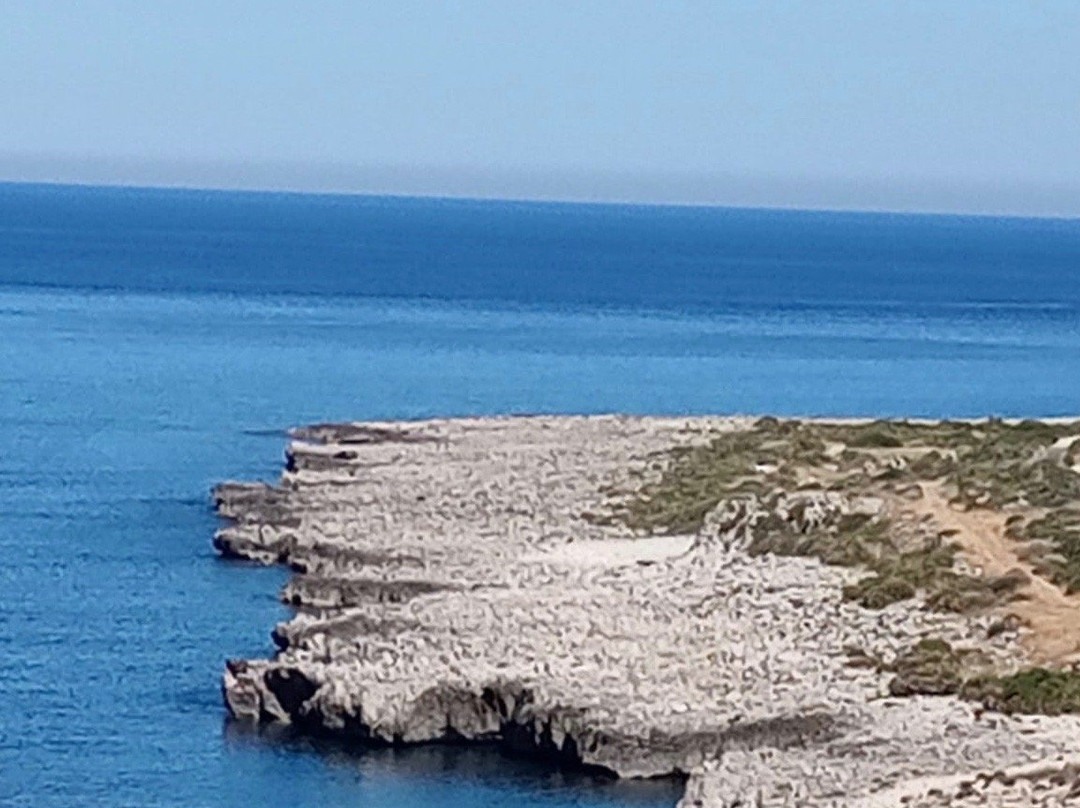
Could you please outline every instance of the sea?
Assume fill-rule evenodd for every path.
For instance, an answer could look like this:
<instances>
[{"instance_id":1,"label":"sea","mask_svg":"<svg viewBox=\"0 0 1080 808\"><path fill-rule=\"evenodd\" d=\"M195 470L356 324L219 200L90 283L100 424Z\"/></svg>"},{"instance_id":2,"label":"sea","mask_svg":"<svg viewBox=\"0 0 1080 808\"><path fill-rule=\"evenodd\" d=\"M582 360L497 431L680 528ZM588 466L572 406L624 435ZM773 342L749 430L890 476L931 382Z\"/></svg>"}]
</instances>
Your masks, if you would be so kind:
<instances>
[{"instance_id":1,"label":"sea","mask_svg":"<svg viewBox=\"0 0 1080 808\"><path fill-rule=\"evenodd\" d=\"M277 600L285 571L217 559L209 542L218 524L207 495L215 481L276 478L288 426L326 420L541 413L712 413L950 417L1080 414L1080 221L1068 220L523 202L0 184L0 806L266 806L270 808L534 806L673 806L680 794L677 782L618 783L505 756L495 750L442 747L380 751L253 731L227 721L218 686L225 658L272 655L270 628L290 614Z\"/></svg>"}]
</instances>

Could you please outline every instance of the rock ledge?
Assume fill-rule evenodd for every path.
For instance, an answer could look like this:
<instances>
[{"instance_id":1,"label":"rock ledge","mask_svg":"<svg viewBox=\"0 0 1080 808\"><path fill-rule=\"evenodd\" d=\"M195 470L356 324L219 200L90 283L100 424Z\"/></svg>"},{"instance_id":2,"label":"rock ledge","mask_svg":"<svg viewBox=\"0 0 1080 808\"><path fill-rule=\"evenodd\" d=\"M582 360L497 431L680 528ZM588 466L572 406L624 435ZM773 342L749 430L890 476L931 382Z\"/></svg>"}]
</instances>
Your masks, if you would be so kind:
<instances>
[{"instance_id":1,"label":"rock ledge","mask_svg":"<svg viewBox=\"0 0 1080 808\"><path fill-rule=\"evenodd\" d=\"M585 517L605 507L603 491L655 473L656 453L749 425L747 419L602 417L470 418L466 419L315 426L295 431L279 485L225 483L213 492L219 513L230 521L213 539L222 556L289 565L297 572L282 594L298 615L273 630L280 651L273 660L229 660L222 680L225 703L235 718L333 733L365 743L493 742L565 763L594 767L625 777L689 775L683 806L901 804L966 804L976 786L917 789L924 780L950 777L991 784L996 805L1065 804L1080 792L1070 758L1080 752L1080 721L1073 717L1012 717L986 712L950 697L889 698L887 674L851 664L844 650L854 645L884 659L921 637L942 637L1006 658L1019 653L1015 631L987 637L987 620L935 614L902 603L874 612L844 601L840 591L860 574L805 558L749 555L744 548L755 523L754 504L728 502L711 514L697 535L640 537ZM808 494L806 501L785 503L783 519L818 519L874 504ZM1038 764L1016 795L979 774Z\"/></svg>"}]
</instances>

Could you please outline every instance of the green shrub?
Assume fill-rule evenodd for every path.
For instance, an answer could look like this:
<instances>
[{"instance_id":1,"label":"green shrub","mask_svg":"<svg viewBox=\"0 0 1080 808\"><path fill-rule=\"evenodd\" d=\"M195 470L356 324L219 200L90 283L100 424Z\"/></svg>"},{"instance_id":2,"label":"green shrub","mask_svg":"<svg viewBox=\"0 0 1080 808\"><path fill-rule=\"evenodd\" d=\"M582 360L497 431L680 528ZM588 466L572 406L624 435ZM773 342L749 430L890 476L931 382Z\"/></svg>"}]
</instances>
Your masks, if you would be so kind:
<instances>
[{"instance_id":1,"label":"green shrub","mask_svg":"<svg viewBox=\"0 0 1080 808\"><path fill-rule=\"evenodd\" d=\"M1080 712L1080 673L1074 671L1033 668L1007 676L974 678L963 686L962 693L966 698L979 701L989 708L1008 713L1022 713L1051 715Z\"/></svg>"}]
</instances>

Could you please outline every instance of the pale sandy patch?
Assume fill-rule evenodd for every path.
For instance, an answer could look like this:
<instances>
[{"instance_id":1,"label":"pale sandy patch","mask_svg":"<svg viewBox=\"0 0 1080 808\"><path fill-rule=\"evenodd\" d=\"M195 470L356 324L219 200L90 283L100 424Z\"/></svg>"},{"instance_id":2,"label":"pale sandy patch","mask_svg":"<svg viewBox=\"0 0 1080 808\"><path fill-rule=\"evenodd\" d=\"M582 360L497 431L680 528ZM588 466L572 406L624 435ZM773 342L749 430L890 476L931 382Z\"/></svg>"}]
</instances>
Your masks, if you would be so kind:
<instances>
[{"instance_id":1,"label":"pale sandy patch","mask_svg":"<svg viewBox=\"0 0 1080 808\"><path fill-rule=\"evenodd\" d=\"M570 542L542 552L528 554L521 560L525 563L538 563L560 565L614 567L643 563L654 563L682 555L689 550L694 540L694 535L675 535L644 538L591 540Z\"/></svg>"}]
</instances>

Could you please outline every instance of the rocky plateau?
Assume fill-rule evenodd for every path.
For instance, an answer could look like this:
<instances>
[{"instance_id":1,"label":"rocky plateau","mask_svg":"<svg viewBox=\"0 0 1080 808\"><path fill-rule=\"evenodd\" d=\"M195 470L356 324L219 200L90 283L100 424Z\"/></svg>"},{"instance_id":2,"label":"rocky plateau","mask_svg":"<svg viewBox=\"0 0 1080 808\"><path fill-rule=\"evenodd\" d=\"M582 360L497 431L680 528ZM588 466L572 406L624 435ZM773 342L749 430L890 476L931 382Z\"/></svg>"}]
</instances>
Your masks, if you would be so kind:
<instances>
[{"instance_id":1,"label":"rocky plateau","mask_svg":"<svg viewBox=\"0 0 1080 808\"><path fill-rule=\"evenodd\" d=\"M1038 601L1022 593L1016 602L966 611L927 609L922 591L872 609L846 596L869 572L807 555L762 552L756 542L769 530L800 536L889 513L892 524L955 535L977 511L942 505L931 486L849 488L803 474L791 485L721 497L691 529L644 529L618 516L617 502L663 477L674 451L754 428L755 419L550 416L314 425L294 430L279 483L223 483L213 492L218 511L228 522L213 539L222 556L290 566L294 574L281 595L297 614L272 632L279 651L272 659L227 661L223 677L224 700L236 720L289 726L359 744L482 743L623 777L686 777L682 806L1040 806L1080 804L1080 717L997 710L952 691L902 693L895 685L895 661L923 639L970 650L994 670L1019 670L1047 648L1062 666L1075 648L1038 643L1038 628L1022 611ZM973 575L1014 569L973 546L956 563ZM1064 590L1046 582L1062 615L1074 608ZM1018 561L1017 581L1045 583L1032 566ZM772 471L765 460L758 470L767 481ZM882 465L911 459L893 454Z\"/></svg>"}]
</instances>

